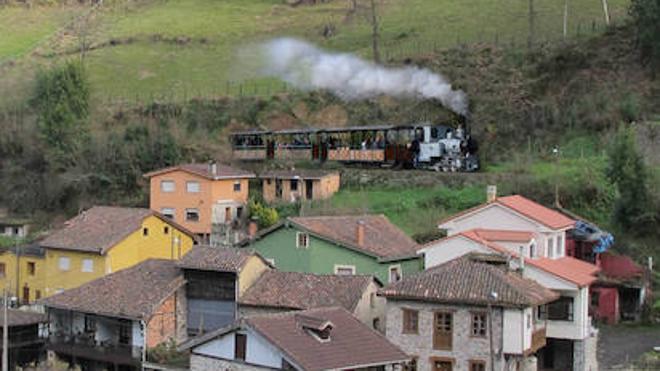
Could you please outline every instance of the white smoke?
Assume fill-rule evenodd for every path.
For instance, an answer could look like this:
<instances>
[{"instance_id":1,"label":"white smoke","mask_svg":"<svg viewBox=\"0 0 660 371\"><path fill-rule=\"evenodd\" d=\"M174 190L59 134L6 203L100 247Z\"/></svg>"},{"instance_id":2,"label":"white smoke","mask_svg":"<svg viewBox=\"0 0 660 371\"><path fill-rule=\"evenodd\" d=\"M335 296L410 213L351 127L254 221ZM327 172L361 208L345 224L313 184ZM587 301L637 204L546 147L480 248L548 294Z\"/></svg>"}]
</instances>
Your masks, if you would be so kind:
<instances>
[{"instance_id":1,"label":"white smoke","mask_svg":"<svg viewBox=\"0 0 660 371\"><path fill-rule=\"evenodd\" d=\"M262 51L266 58L263 74L270 76L277 77L301 89L323 89L328 90L345 100L363 99L383 95L429 99L437 99L446 107L459 114L467 114L468 102L466 94L460 90L453 90L451 85L444 77L429 70L416 67L388 68L364 60L354 55L343 53L330 53L304 41L288 38L279 38L261 45Z\"/></svg>"}]
</instances>

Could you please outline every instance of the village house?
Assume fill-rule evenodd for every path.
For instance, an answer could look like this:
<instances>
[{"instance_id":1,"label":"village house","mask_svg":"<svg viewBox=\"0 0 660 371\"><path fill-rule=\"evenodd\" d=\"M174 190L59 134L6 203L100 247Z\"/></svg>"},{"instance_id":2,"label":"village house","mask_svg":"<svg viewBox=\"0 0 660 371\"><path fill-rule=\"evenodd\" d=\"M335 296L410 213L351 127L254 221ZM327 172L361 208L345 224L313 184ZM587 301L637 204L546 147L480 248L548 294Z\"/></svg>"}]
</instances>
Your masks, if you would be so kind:
<instances>
[{"instance_id":1,"label":"village house","mask_svg":"<svg viewBox=\"0 0 660 371\"><path fill-rule=\"evenodd\" d=\"M45 257L45 250L36 243L30 244L20 244L15 247L0 248L0 283L1 287L7 288L11 296L10 300L16 305L21 305L28 304L36 300L40 299L45 291L46 262Z\"/></svg>"},{"instance_id":2,"label":"village house","mask_svg":"<svg viewBox=\"0 0 660 371\"><path fill-rule=\"evenodd\" d=\"M414 359L413 369L439 371L464 370L468 371L505 370L537 370L537 363L533 354L546 343L546 320L539 316L546 304L557 299L559 295L531 280L523 278L520 273L510 270L507 259L469 254L444 263L385 287L379 293L387 299L386 337Z\"/></svg>"},{"instance_id":3,"label":"village house","mask_svg":"<svg viewBox=\"0 0 660 371\"><path fill-rule=\"evenodd\" d=\"M180 342L186 339L186 332L184 280L174 260L158 259L149 259L129 268L112 273L93 281L41 300L49 319L47 350L61 359L86 369L141 369L149 350L160 344L172 341Z\"/></svg>"},{"instance_id":4,"label":"village house","mask_svg":"<svg viewBox=\"0 0 660 371\"><path fill-rule=\"evenodd\" d=\"M38 361L43 353L44 339L42 335L45 329L47 318L44 314L35 312L13 309L7 309L7 316L8 338L8 352L9 370L13 370ZM0 321L0 336L2 336L3 328ZM0 342L0 353L2 350L2 342ZM0 311L0 317L3 316L1 309ZM2 362L0 359L0 366Z\"/></svg>"},{"instance_id":5,"label":"village house","mask_svg":"<svg viewBox=\"0 0 660 371\"><path fill-rule=\"evenodd\" d=\"M3 236L11 238L26 238L29 233L30 222L28 219L18 218L12 218L0 211L0 236Z\"/></svg>"},{"instance_id":6,"label":"village house","mask_svg":"<svg viewBox=\"0 0 660 371\"><path fill-rule=\"evenodd\" d=\"M247 317L240 320L229 326L188 341L181 348L191 351L190 369L194 371L211 370L232 370L239 369L250 370L273 369L298 370L383 370L387 368L398 367L409 361L409 357L396 346L391 343L382 335L362 323L343 308L334 307Z\"/></svg>"},{"instance_id":7,"label":"village house","mask_svg":"<svg viewBox=\"0 0 660 371\"><path fill-rule=\"evenodd\" d=\"M295 272L286 272L275 270L269 270L262 273L261 277L239 297L239 311L242 316L326 307L332 307L339 306L349 311L359 320L365 324L380 331L384 331L384 312L385 304L384 299L376 295L378 290L382 285L375 277L367 275L319 275Z\"/></svg>"},{"instance_id":8,"label":"village house","mask_svg":"<svg viewBox=\"0 0 660 371\"><path fill-rule=\"evenodd\" d=\"M289 203L306 200L320 200L329 198L340 189L340 175L338 172L310 169L300 169L298 170L273 170L262 173L259 177L262 181L263 197L266 202L271 203L276 203L280 202Z\"/></svg>"},{"instance_id":9,"label":"village house","mask_svg":"<svg viewBox=\"0 0 660 371\"><path fill-rule=\"evenodd\" d=\"M532 279L544 286L559 293L561 297L548 306L547 345L539 353L539 361L544 369L572 370L589 370L594 365L597 339L589 311L590 301L589 288L596 280L597 266L566 255L566 231L573 227L575 221L560 213L520 196L490 198L488 203L458 214L441 223L439 228L447 230L449 237L428 243L420 252L425 255L425 268L433 267L470 252L503 254L512 258L511 265L522 270L524 277Z\"/></svg>"},{"instance_id":10,"label":"village house","mask_svg":"<svg viewBox=\"0 0 660 371\"><path fill-rule=\"evenodd\" d=\"M178 259L192 248L194 235L169 219L148 209L100 206L94 206L66 222L64 227L54 232L39 243L45 250L45 268L43 296L46 297L80 285L105 275L134 265L150 258L169 259ZM30 298L37 297L31 294Z\"/></svg>"},{"instance_id":11,"label":"village house","mask_svg":"<svg viewBox=\"0 0 660 371\"><path fill-rule=\"evenodd\" d=\"M187 333L191 336L211 331L225 326L234 322L238 317L238 299L266 271L272 269L271 265L259 255L248 249L225 248L202 246L195 246L177 265L182 270L186 283L186 291Z\"/></svg>"},{"instance_id":12,"label":"village house","mask_svg":"<svg viewBox=\"0 0 660 371\"><path fill-rule=\"evenodd\" d=\"M203 242L210 243L212 235L216 236L223 235L233 222L239 219L244 215L249 192L248 180L256 177L254 173L211 162L207 164L185 164L166 168L147 173L143 176L150 179L150 208L155 211L173 220L199 236Z\"/></svg>"},{"instance_id":13,"label":"village house","mask_svg":"<svg viewBox=\"0 0 660 371\"><path fill-rule=\"evenodd\" d=\"M382 282L394 282L409 274L422 270L422 258L417 254L418 244L392 223L383 215L289 217L283 222L261 232L248 242L253 248L280 270L306 273L350 275L359 274L374 275Z\"/></svg>"}]
</instances>

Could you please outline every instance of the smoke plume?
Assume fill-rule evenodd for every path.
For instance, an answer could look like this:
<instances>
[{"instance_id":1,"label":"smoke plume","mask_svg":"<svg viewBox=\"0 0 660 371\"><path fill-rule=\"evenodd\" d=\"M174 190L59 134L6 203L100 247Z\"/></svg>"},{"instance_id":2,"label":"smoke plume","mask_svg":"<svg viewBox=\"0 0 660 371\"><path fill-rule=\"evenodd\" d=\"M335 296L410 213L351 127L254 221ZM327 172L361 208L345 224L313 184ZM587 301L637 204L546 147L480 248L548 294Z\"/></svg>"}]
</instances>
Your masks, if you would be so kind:
<instances>
[{"instance_id":1,"label":"smoke plume","mask_svg":"<svg viewBox=\"0 0 660 371\"><path fill-rule=\"evenodd\" d=\"M345 100L363 99L383 95L428 99L436 99L446 107L459 114L466 114L468 106L467 97L463 91L452 89L451 85L443 76L419 67L387 68L346 53L330 53L301 40L286 38L279 38L261 45L261 52L267 56L263 73L268 76L277 77L301 89L323 89L328 90Z\"/></svg>"}]
</instances>

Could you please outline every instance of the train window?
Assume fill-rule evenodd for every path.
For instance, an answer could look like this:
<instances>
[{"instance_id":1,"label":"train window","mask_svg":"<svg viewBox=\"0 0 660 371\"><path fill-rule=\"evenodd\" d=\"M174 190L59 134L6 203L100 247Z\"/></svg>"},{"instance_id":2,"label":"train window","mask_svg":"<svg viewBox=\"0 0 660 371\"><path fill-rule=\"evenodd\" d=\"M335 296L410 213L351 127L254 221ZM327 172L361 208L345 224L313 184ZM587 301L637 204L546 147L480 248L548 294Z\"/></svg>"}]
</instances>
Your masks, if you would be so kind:
<instances>
[{"instance_id":1,"label":"train window","mask_svg":"<svg viewBox=\"0 0 660 371\"><path fill-rule=\"evenodd\" d=\"M438 128L436 127L432 127L431 130L431 138L433 139L437 139L438 137Z\"/></svg>"}]
</instances>

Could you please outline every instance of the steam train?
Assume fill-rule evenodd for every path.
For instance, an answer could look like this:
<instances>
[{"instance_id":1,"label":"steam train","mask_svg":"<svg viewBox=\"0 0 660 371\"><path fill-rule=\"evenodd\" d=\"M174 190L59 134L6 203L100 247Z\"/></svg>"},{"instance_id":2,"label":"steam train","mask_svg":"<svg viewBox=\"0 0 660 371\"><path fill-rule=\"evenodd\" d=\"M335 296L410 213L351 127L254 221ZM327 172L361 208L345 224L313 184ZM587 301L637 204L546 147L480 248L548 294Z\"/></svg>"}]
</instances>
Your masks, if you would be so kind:
<instances>
[{"instance_id":1,"label":"steam train","mask_svg":"<svg viewBox=\"0 0 660 371\"><path fill-rule=\"evenodd\" d=\"M368 126L318 129L294 129L274 131L254 131L233 133L230 138L234 160L301 160L336 161L344 163L356 163L408 167L441 171L456 171L471 172L479 170L479 160L477 154L477 143L460 124L456 129L447 126L426 124L403 126Z\"/></svg>"}]
</instances>

